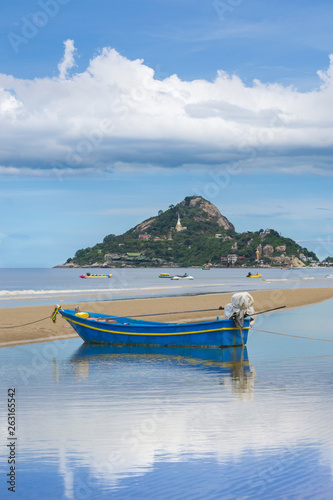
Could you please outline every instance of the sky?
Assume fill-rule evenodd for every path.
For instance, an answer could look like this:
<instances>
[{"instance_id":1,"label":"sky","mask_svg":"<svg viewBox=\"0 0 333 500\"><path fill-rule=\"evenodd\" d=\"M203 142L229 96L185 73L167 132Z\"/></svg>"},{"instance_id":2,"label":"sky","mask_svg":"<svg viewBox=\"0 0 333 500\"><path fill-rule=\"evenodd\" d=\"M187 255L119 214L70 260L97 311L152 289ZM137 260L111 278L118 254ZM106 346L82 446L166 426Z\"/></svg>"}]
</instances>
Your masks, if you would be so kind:
<instances>
[{"instance_id":1,"label":"sky","mask_svg":"<svg viewBox=\"0 0 333 500\"><path fill-rule=\"evenodd\" d=\"M64 262L79 249L93 246L109 234L121 234L145 219L192 195L200 195L214 204L234 225L238 232L272 228L316 253L320 259L333 255L332 159L333 155L333 3L329 0L270 0L151 0L112 2L101 0L17 0L1 4L0 24L0 267L50 267Z\"/></svg>"}]
</instances>

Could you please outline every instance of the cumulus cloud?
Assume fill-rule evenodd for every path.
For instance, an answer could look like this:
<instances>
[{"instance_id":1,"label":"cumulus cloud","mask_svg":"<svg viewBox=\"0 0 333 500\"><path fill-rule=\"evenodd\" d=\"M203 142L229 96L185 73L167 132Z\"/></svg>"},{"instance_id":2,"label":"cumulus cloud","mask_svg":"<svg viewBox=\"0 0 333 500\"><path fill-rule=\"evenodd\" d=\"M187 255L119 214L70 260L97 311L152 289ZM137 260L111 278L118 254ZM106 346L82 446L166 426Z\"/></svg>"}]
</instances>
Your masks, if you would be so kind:
<instances>
[{"instance_id":1,"label":"cumulus cloud","mask_svg":"<svg viewBox=\"0 0 333 500\"><path fill-rule=\"evenodd\" d=\"M69 70L75 65L74 55L76 50L74 46L74 41L70 39L68 39L68 40L64 42L65 47L65 51L63 59L59 64L58 66L59 72L59 78L62 79L66 78L67 75Z\"/></svg>"},{"instance_id":2,"label":"cumulus cloud","mask_svg":"<svg viewBox=\"0 0 333 500\"><path fill-rule=\"evenodd\" d=\"M0 124L3 138L0 153L1 171L14 174L22 169L77 171L84 169L109 169L116 165L141 168L171 167L206 168L239 160L245 169L263 168L281 171L312 172L326 175L330 173L333 142L333 119L331 111L333 99L333 55L327 70L318 71L318 88L303 93L294 88L272 83L266 84L256 80L249 87L238 77L219 70L214 81L201 80L183 81L175 75L159 80L154 77L154 71L141 60L132 61L110 48L105 48L92 58L85 71L68 75L74 64L75 47L73 40L66 40L63 60L58 64L59 76L26 80L0 74Z\"/></svg>"},{"instance_id":3,"label":"cumulus cloud","mask_svg":"<svg viewBox=\"0 0 333 500\"><path fill-rule=\"evenodd\" d=\"M0 88L0 116L8 119L14 117L18 112L22 105L21 104L15 97L12 93L7 91L4 89Z\"/></svg>"}]
</instances>

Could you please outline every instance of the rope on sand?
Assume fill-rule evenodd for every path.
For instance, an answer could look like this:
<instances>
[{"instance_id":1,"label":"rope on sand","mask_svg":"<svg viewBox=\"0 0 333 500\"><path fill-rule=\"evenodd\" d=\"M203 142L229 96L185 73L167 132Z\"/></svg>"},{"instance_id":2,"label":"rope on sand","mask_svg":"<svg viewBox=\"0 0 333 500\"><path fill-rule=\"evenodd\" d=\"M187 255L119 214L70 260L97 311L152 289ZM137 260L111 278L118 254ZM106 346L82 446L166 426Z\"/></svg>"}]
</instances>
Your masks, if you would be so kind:
<instances>
[{"instance_id":1,"label":"rope on sand","mask_svg":"<svg viewBox=\"0 0 333 500\"><path fill-rule=\"evenodd\" d=\"M314 340L328 342L333 342L333 339L325 339L308 337L289 334L280 333L276 332L261 330L254 328L251 329L260 332L274 334L278 335L291 337L305 339L310 340Z\"/></svg>"},{"instance_id":2,"label":"rope on sand","mask_svg":"<svg viewBox=\"0 0 333 500\"><path fill-rule=\"evenodd\" d=\"M56 324L56 317L59 310L60 308L61 310L61 306L57 304L51 316L50 316L37 320L23 324L17 325L4 326L0 326L0 329L9 329L22 327L34 324L45 320L51 318L54 324L55 322Z\"/></svg>"},{"instance_id":3,"label":"rope on sand","mask_svg":"<svg viewBox=\"0 0 333 500\"><path fill-rule=\"evenodd\" d=\"M4 326L0 326L0 329L8 329L22 327L37 323L43 321L47 319L50 319L50 316L49 316L45 318L43 318L38 320L23 324L17 325Z\"/></svg>"}]
</instances>

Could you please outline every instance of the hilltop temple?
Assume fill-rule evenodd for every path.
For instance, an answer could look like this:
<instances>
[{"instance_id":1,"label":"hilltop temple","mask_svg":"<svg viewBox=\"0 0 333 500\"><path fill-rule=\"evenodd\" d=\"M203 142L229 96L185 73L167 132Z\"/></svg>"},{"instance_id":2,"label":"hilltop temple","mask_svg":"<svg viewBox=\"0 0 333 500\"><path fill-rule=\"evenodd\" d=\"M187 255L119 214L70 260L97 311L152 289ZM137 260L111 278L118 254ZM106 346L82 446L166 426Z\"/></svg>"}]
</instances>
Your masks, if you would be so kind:
<instances>
[{"instance_id":1,"label":"hilltop temple","mask_svg":"<svg viewBox=\"0 0 333 500\"><path fill-rule=\"evenodd\" d=\"M187 229L187 227L183 227L181 223L179 214L177 211L178 216L178 220L176 225L175 227L176 231L178 231L179 232Z\"/></svg>"}]
</instances>

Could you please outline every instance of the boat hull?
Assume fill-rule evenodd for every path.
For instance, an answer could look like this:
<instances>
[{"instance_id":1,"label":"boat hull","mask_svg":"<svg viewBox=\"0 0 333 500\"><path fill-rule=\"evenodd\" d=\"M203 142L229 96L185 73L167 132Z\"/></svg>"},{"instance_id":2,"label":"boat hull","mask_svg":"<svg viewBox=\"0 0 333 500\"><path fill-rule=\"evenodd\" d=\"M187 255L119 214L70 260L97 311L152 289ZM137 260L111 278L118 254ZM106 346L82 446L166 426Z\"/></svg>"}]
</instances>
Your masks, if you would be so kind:
<instances>
[{"instance_id":1,"label":"boat hull","mask_svg":"<svg viewBox=\"0 0 333 500\"><path fill-rule=\"evenodd\" d=\"M90 317L82 317L75 315L75 311L62 309L58 312L67 320L82 339L87 342L106 344L177 346L230 347L246 344L250 325L250 318L245 318L242 330L236 327L232 319L224 319L207 322L189 323L163 323L134 320L130 318L119 318L115 316L87 313ZM112 323L105 322L110 319Z\"/></svg>"},{"instance_id":2,"label":"boat hull","mask_svg":"<svg viewBox=\"0 0 333 500\"><path fill-rule=\"evenodd\" d=\"M179 276L174 276L170 279L175 280L193 280L193 277L191 276L185 276L187 277Z\"/></svg>"},{"instance_id":3,"label":"boat hull","mask_svg":"<svg viewBox=\"0 0 333 500\"><path fill-rule=\"evenodd\" d=\"M112 276L112 274L107 274L109 275L80 275L80 278L87 279L94 279L107 278L111 278Z\"/></svg>"}]
</instances>

